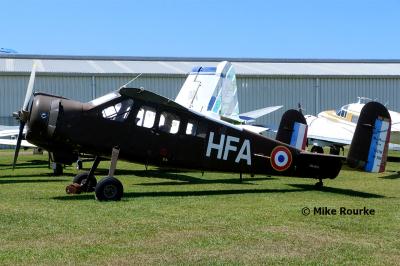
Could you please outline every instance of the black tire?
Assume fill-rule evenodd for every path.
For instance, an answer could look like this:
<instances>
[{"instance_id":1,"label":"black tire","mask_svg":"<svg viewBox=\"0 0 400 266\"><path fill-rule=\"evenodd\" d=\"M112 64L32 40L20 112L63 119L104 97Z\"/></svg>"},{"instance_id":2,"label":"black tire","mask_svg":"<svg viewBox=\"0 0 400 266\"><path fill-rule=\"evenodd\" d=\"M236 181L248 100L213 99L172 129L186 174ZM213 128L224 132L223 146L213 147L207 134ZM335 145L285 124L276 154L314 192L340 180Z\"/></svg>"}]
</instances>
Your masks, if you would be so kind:
<instances>
[{"instance_id":1,"label":"black tire","mask_svg":"<svg viewBox=\"0 0 400 266\"><path fill-rule=\"evenodd\" d=\"M88 178L89 172L85 172L77 175L73 178L73 183L76 183L81 185L83 189L82 190L82 191L87 192L92 192L94 191L97 184L97 181L94 175L90 180L88 184L86 184Z\"/></svg>"},{"instance_id":2,"label":"black tire","mask_svg":"<svg viewBox=\"0 0 400 266\"><path fill-rule=\"evenodd\" d=\"M318 146L314 146L311 148L311 152L314 153L318 153L323 154L324 152L322 147Z\"/></svg>"},{"instance_id":3,"label":"black tire","mask_svg":"<svg viewBox=\"0 0 400 266\"><path fill-rule=\"evenodd\" d=\"M123 194L123 186L121 182L117 179L113 177L106 177L102 179L101 179L97 185L95 189L95 191L96 199L100 201L118 201L122 198Z\"/></svg>"}]
</instances>

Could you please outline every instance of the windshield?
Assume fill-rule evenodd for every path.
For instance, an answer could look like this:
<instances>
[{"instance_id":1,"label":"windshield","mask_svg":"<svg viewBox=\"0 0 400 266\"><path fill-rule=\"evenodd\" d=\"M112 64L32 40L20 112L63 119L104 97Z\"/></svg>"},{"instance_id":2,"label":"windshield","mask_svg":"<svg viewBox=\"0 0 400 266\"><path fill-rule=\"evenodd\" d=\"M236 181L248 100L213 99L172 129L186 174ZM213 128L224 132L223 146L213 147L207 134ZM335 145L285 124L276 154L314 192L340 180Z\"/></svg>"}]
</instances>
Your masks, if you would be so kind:
<instances>
[{"instance_id":1,"label":"windshield","mask_svg":"<svg viewBox=\"0 0 400 266\"><path fill-rule=\"evenodd\" d=\"M88 103L94 106L97 106L114 99L120 96L121 95L117 92L112 92L98 98L94 99Z\"/></svg>"}]
</instances>

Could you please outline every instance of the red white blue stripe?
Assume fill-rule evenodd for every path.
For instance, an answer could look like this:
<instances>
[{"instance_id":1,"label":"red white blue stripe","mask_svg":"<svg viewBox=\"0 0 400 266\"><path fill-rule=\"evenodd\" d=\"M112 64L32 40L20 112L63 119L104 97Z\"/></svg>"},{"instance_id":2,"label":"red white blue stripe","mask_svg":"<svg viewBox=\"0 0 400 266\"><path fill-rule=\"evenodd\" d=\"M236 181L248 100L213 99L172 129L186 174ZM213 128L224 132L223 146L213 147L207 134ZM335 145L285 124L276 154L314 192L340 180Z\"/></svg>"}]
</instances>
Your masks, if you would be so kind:
<instances>
[{"instance_id":1,"label":"red white blue stripe","mask_svg":"<svg viewBox=\"0 0 400 266\"><path fill-rule=\"evenodd\" d=\"M306 146L307 134L307 125L302 123L295 122L293 129L293 132L291 138L290 145L298 149L304 150Z\"/></svg>"},{"instance_id":2,"label":"red white blue stripe","mask_svg":"<svg viewBox=\"0 0 400 266\"><path fill-rule=\"evenodd\" d=\"M386 162L386 157L390 135L390 122L377 118L379 119L376 119L369 150L367 162L365 166L365 170L369 172L380 172L384 171Z\"/></svg>"}]
</instances>

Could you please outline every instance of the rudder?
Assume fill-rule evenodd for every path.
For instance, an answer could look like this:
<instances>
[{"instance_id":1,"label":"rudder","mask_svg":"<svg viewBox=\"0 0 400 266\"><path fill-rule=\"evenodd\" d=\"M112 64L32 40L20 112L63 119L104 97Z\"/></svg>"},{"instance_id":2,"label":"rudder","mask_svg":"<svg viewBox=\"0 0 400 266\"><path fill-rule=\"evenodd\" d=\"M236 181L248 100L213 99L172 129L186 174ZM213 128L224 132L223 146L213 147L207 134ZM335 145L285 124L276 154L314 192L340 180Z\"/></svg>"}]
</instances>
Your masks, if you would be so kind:
<instances>
[{"instance_id":1,"label":"rudder","mask_svg":"<svg viewBox=\"0 0 400 266\"><path fill-rule=\"evenodd\" d=\"M385 169L387 158L388 146L390 137L391 119L389 112L385 106L377 102L369 102L362 108L360 115L355 131L350 147L347 159L349 166L362 169L368 172L383 172Z\"/></svg>"},{"instance_id":2,"label":"rudder","mask_svg":"<svg viewBox=\"0 0 400 266\"><path fill-rule=\"evenodd\" d=\"M303 115L299 111L292 109L290 109L283 114L279 127L276 138L276 140L286 143L298 149L304 150L306 146L307 134L307 124L305 119Z\"/></svg>"}]
</instances>

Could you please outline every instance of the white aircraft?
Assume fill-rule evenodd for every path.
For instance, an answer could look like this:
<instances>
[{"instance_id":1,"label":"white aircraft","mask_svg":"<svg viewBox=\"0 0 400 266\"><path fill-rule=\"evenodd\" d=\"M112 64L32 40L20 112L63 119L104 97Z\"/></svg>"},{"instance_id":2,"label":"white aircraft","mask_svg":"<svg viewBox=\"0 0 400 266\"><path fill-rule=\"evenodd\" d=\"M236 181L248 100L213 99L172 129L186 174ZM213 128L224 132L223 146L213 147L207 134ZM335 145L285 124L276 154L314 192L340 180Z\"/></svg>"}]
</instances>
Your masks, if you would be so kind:
<instances>
[{"instance_id":1,"label":"white aircraft","mask_svg":"<svg viewBox=\"0 0 400 266\"><path fill-rule=\"evenodd\" d=\"M210 117L235 124L245 129L258 133L268 130L268 128L259 126L250 125L257 118L278 110L284 106L276 106L268 107L240 114L237 92L237 87L235 71L233 66L230 62L224 61L213 67L194 67L188 76L177 96L175 101L181 105L190 109L204 114Z\"/></svg>"},{"instance_id":2,"label":"white aircraft","mask_svg":"<svg viewBox=\"0 0 400 266\"><path fill-rule=\"evenodd\" d=\"M18 134L19 134L19 127L17 126L6 126L0 125L0 145L15 146L16 146ZM21 140L21 147L29 148L36 147L36 146L30 143L25 140ZM25 136L26 130L26 129L24 129L23 133Z\"/></svg>"},{"instance_id":3,"label":"white aircraft","mask_svg":"<svg viewBox=\"0 0 400 266\"><path fill-rule=\"evenodd\" d=\"M372 100L364 97L359 97L358 102L346 105L337 110L332 110L324 111L318 114L318 117L310 115L305 115L308 126L308 143L312 145L311 151L314 152L323 153L322 147L327 146L331 148L330 153L335 154L339 154L341 148L346 145L349 145L353 136L360 112L365 103ZM389 111L392 121L390 137L389 149L400 151L400 113L392 111Z\"/></svg>"}]
</instances>

